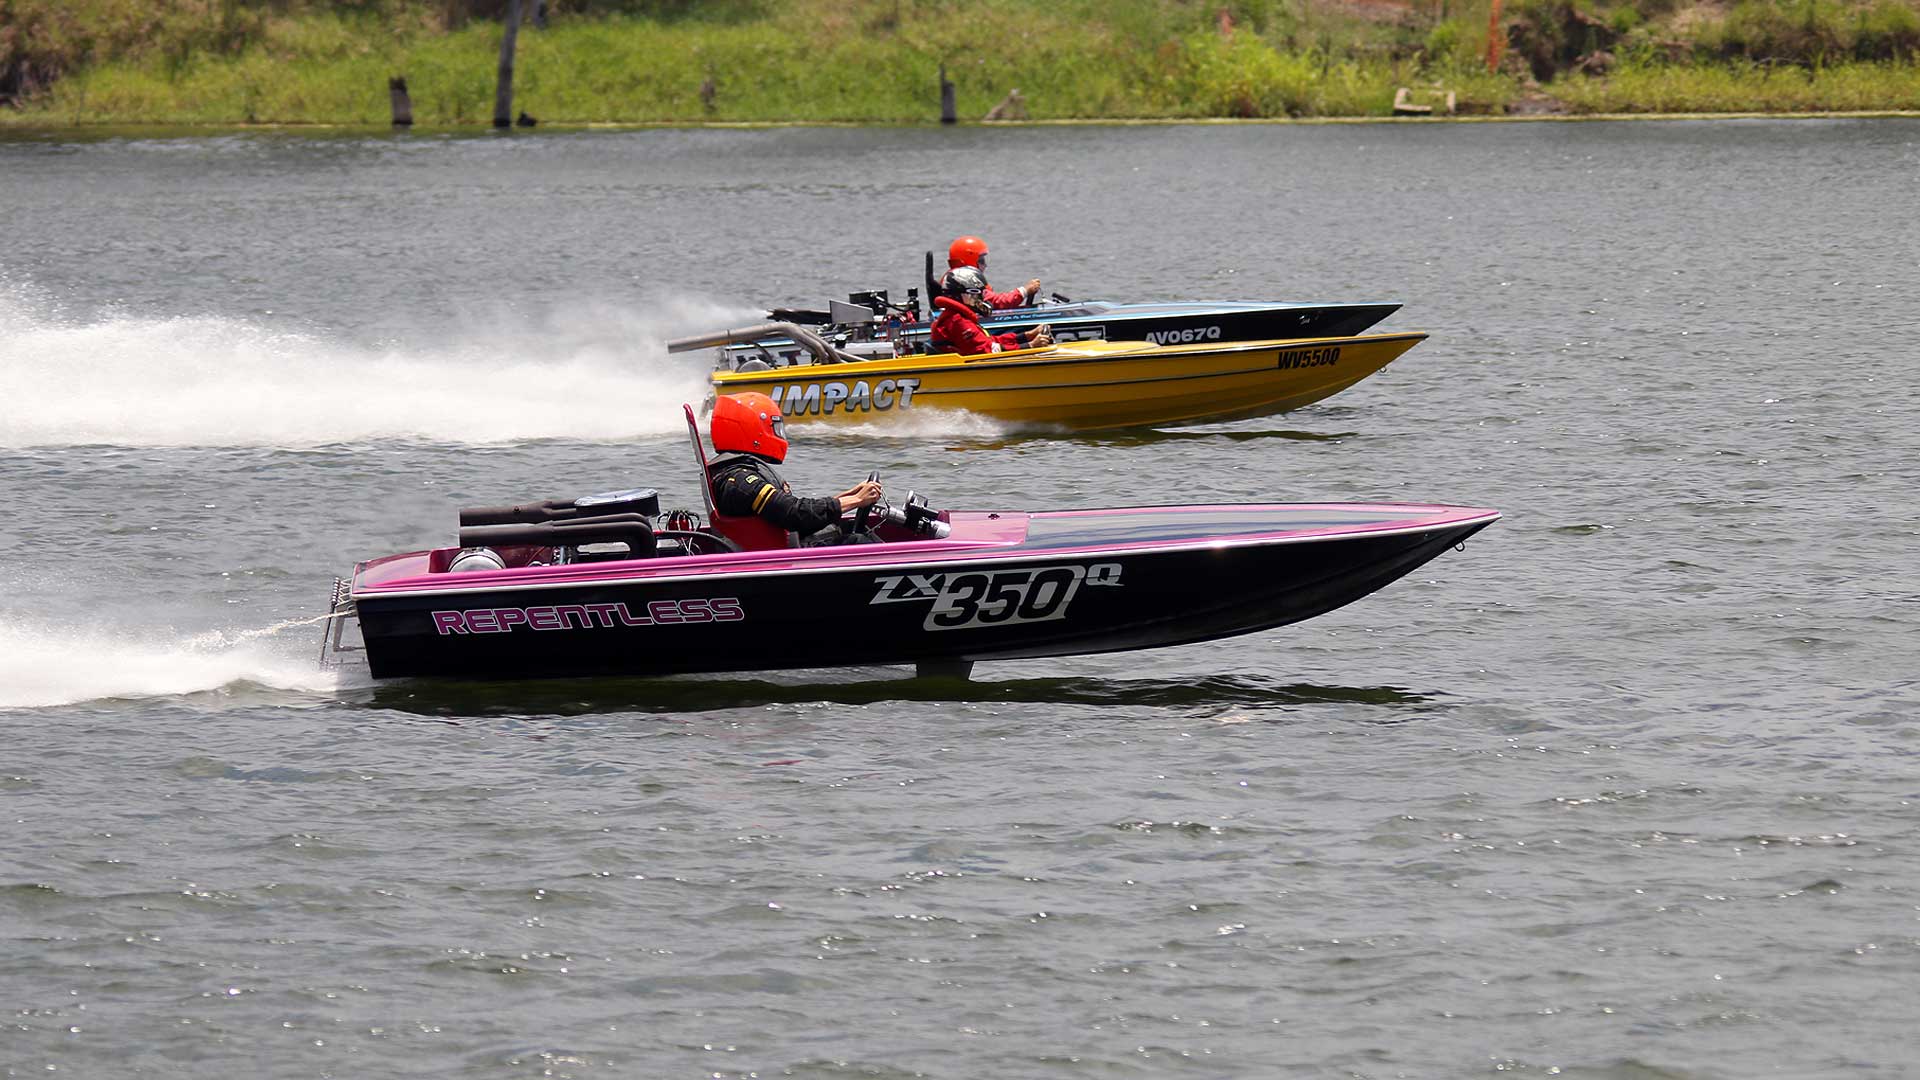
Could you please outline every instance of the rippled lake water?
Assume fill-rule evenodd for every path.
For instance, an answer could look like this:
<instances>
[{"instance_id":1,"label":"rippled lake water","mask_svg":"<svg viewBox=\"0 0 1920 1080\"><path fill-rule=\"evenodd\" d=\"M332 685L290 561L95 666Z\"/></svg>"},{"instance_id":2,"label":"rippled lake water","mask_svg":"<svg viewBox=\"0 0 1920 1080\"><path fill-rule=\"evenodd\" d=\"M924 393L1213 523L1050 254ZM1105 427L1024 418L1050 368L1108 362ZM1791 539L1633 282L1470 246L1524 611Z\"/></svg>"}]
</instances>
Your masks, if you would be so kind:
<instances>
[{"instance_id":1,"label":"rippled lake water","mask_svg":"<svg viewBox=\"0 0 1920 1080\"><path fill-rule=\"evenodd\" d=\"M0 1005L0 1067L8 1076L1445 1077L1512 1073L1595 1078L1913 1076L1920 967L1920 558L1917 554L1920 122L1828 121L537 132L497 137L260 134L0 140ZM1237 424L1079 439L964 422L899 432L799 433L791 475L803 487L844 486L872 468L947 505L1094 506L1139 502L1405 500L1500 506L1505 520L1387 590L1307 624L1220 643L1116 656L980 665L971 684L914 681L896 669L657 681L385 685L312 665L327 584L361 558L446 542L458 505L650 485L674 506L697 499L677 407L702 393L701 359L666 355L663 339L859 289L914 285L922 253L965 231L989 237L996 276L1110 298L1401 300L1383 327L1433 335L1376 377L1305 411Z\"/></svg>"}]
</instances>

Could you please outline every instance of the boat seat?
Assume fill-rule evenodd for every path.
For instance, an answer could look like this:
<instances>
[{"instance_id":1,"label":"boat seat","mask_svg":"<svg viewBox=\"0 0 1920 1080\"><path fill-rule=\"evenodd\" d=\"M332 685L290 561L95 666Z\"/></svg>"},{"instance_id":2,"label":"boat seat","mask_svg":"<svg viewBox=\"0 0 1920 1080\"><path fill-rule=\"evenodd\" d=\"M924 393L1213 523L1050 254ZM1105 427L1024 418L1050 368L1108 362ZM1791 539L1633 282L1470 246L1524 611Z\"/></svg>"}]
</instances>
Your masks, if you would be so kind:
<instances>
[{"instance_id":1,"label":"boat seat","mask_svg":"<svg viewBox=\"0 0 1920 1080\"><path fill-rule=\"evenodd\" d=\"M713 499L711 476L695 414L690 405L682 405L700 472L700 488L712 529L744 551L779 550L795 546L793 534L759 517L724 515L718 511Z\"/></svg>"},{"instance_id":2,"label":"boat seat","mask_svg":"<svg viewBox=\"0 0 1920 1080\"><path fill-rule=\"evenodd\" d=\"M758 517L739 517L715 513L710 515L710 521L713 529L733 542L743 551L778 550L793 546L791 534Z\"/></svg>"}]
</instances>

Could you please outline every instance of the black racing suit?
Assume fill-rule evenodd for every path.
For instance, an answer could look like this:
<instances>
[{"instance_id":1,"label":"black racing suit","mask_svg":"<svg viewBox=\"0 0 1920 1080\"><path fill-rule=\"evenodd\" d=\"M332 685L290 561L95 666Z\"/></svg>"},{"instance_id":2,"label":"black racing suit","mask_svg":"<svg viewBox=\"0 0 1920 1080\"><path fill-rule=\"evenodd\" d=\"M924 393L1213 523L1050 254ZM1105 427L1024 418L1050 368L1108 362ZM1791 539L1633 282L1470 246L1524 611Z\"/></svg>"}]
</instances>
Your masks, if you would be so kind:
<instances>
[{"instance_id":1,"label":"black racing suit","mask_svg":"<svg viewBox=\"0 0 1920 1080\"><path fill-rule=\"evenodd\" d=\"M719 458L710 463L708 471L715 507L721 514L739 517L758 517L799 535L801 546L818 546L842 543L846 537L839 525L841 514L838 498L830 497L807 498L796 496L771 463L750 454L734 454Z\"/></svg>"}]
</instances>

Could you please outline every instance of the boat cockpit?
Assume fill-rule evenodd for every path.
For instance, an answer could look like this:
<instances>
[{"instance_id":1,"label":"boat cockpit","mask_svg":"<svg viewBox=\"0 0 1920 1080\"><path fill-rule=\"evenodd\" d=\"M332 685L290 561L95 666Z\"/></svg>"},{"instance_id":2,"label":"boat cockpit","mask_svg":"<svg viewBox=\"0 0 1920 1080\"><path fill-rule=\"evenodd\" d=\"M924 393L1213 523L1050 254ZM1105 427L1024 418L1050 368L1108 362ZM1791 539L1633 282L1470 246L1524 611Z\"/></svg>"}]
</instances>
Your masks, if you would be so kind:
<instances>
[{"instance_id":1,"label":"boat cockpit","mask_svg":"<svg viewBox=\"0 0 1920 1080\"><path fill-rule=\"evenodd\" d=\"M590 495L570 500L548 500L512 506L462 508L459 513L459 547L432 550L426 571L442 573L775 550L798 547L797 537L762 519L721 514L713 502L705 447L692 406L683 406L706 514L685 510L663 512L656 489L638 488ZM882 505L860 511L848 521L848 531L891 544L949 537L949 514L929 508L926 498L910 491L900 506Z\"/></svg>"}]
</instances>

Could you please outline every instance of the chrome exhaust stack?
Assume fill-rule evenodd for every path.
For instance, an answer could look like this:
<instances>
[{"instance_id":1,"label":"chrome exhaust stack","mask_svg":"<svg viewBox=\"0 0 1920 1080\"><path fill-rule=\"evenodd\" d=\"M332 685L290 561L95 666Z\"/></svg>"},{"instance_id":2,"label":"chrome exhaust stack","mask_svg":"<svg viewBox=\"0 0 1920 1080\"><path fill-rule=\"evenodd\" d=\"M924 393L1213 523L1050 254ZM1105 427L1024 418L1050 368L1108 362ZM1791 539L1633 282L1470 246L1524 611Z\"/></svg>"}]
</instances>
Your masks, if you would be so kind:
<instances>
[{"instance_id":1,"label":"chrome exhaust stack","mask_svg":"<svg viewBox=\"0 0 1920 1080\"><path fill-rule=\"evenodd\" d=\"M721 348L731 345L752 344L771 338L785 337L806 349L816 362L822 364L857 362L861 358L837 348L812 331L791 322L772 322L753 326L719 331L669 340L667 346L670 353L688 352L704 348Z\"/></svg>"}]
</instances>

